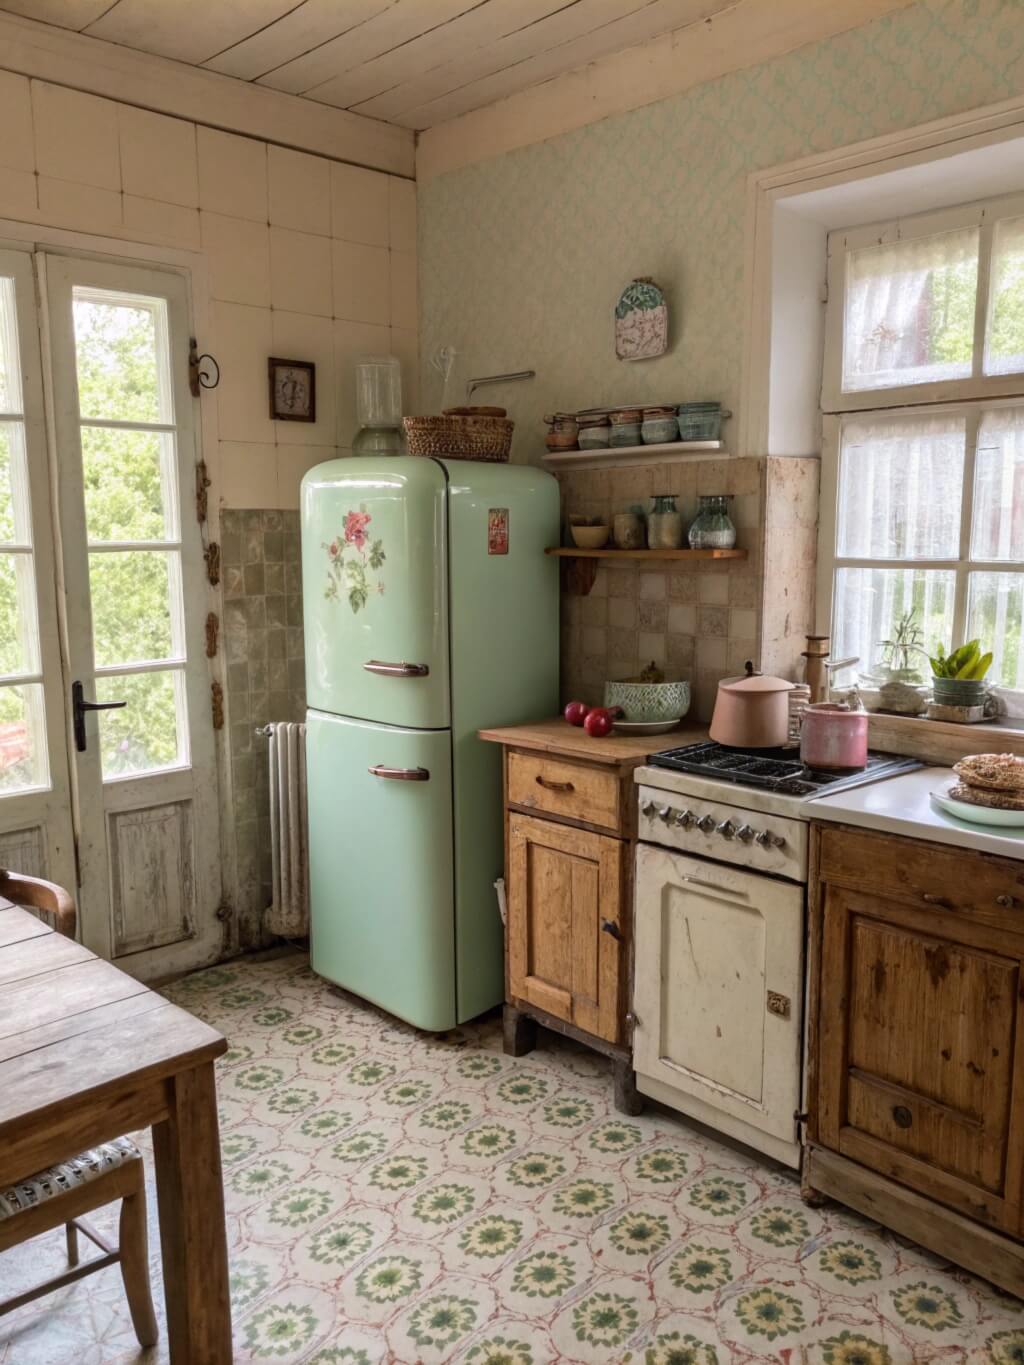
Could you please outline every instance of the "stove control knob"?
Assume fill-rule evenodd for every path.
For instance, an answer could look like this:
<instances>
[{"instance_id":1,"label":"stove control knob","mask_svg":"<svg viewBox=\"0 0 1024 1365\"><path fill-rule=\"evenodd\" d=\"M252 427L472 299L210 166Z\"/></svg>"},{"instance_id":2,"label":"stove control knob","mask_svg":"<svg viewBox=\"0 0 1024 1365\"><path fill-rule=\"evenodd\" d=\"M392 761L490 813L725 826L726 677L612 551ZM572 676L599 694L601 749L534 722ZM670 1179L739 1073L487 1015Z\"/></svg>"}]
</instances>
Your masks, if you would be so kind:
<instances>
[{"instance_id":1,"label":"stove control knob","mask_svg":"<svg viewBox=\"0 0 1024 1365\"><path fill-rule=\"evenodd\" d=\"M696 821L696 827L704 833L709 834L716 828L716 822L713 816L707 814Z\"/></svg>"},{"instance_id":2,"label":"stove control knob","mask_svg":"<svg viewBox=\"0 0 1024 1365\"><path fill-rule=\"evenodd\" d=\"M785 838L770 831L763 831L756 836L756 842L762 847L766 849L776 848L780 849L784 847L786 843Z\"/></svg>"},{"instance_id":3,"label":"stove control knob","mask_svg":"<svg viewBox=\"0 0 1024 1365\"><path fill-rule=\"evenodd\" d=\"M658 816L662 822L667 824L672 813L672 808L667 805L659 808L657 812Z\"/></svg>"},{"instance_id":4,"label":"stove control knob","mask_svg":"<svg viewBox=\"0 0 1024 1365\"><path fill-rule=\"evenodd\" d=\"M745 844L748 844L754 840L756 832L749 824L742 824L736 832L736 837Z\"/></svg>"},{"instance_id":5,"label":"stove control knob","mask_svg":"<svg viewBox=\"0 0 1024 1365\"><path fill-rule=\"evenodd\" d=\"M737 831L735 826L728 818L716 826L716 832L727 840L733 839Z\"/></svg>"},{"instance_id":6,"label":"stove control knob","mask_svg":"<svg viewBox=\"0 0 1024 1365\"><path fill-rule=\"evenodd\" d=\"M648 817L652 816L655 810L655 804L652 800L648 799L641 803L640 808L642 816Z\"/></svg>"},{"instance_id":7,"label":"stove control knob","mask_svg":"<svg viewBox=\"0 0 1024 1365\"><path fill-rule=\"evenodd\" d=\"M674 824L683 829L688 829L694 822L694 817L691 811L687 808L675 811L674 818Z\"/></svg>"}]
</instances>

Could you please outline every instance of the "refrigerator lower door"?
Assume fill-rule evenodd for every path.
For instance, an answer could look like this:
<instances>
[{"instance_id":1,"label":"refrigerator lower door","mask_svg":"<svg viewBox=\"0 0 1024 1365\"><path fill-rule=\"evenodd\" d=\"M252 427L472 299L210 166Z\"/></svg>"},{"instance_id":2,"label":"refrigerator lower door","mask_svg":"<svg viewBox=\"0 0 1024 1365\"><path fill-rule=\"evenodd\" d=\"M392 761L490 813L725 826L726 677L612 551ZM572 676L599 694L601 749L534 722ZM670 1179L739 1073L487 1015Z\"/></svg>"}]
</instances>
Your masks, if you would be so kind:
<instances>
[{"instance_id":1,"label":"refrigerator lower door","mask_svg":"<svg viewBox=\"0 0 1024 1365\"><path fill-rule=\"evenodd\" d=\"M311 710L307 716L307 757L312 965L315 972L420 1028L439 1032L456 1024L451 753L449 732L405 729L349 719Z\"/></svg>"}]
</instances>

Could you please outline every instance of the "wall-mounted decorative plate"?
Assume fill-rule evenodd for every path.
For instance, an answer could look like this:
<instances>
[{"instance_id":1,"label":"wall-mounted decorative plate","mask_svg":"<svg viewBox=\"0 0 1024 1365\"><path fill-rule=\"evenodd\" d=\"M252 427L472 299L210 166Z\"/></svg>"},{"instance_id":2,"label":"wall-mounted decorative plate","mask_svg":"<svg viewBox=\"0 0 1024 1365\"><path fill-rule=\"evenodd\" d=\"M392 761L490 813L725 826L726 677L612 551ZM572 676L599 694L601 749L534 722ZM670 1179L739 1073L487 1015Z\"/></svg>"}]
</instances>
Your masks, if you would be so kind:
<instances>
[{"instance_id":1,"label":"wall-mounted decorative plate","mask_svg":"<svg viewBox=\"0 0 1024 1365\"><path fill-rule=\"evenodd\" d=\"M615 338L616 354L619 359L632 361L653 358L665 353L668 343L668 310L663 291L649 277L633 280L624 290L615 309Z\"/></svg>"}]
</instances>

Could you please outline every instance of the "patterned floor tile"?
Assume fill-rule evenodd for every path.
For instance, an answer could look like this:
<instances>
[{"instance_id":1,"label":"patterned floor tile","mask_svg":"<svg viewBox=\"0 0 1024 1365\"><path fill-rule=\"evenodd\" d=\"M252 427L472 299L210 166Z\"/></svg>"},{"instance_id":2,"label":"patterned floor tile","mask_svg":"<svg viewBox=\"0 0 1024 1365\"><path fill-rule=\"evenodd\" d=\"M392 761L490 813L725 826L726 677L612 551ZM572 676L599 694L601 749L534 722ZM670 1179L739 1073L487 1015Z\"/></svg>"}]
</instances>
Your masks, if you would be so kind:
<instances>
[{"instance_id":1,"label":"patterned floor tile","mask_svg":"<svg viewBox=\"0 0 1024 1365\"><path fill-rule=\"evenodd\" d=\"M626 1119L614 1110L606 1061L558 1038L518 1061L504 1056L495 1018L431 1038L328 986L298 954L219 967L175 983L166 993L225 1031L231 1047L218 1066L236 1361L304 1365L742 1365L1015 1365L1024 1360L1024 1305L839 1205L809 1210L790 1174L732 1149L661 1110ZM13 1314L0 1323L1 1365L167 1365L166 1340L144 1356L137 1351L117 1271L111 1268ZM63 1238L58 1232L0 1257L0 1296L64 1267ZM161 1292L156 1210L150 1187L152 1270L158 1305ZM113 1205L95 1220L109 1230L117 1224ZM139 1138L152 1180L149 1134Z\"/></svg>"}]
</instances>

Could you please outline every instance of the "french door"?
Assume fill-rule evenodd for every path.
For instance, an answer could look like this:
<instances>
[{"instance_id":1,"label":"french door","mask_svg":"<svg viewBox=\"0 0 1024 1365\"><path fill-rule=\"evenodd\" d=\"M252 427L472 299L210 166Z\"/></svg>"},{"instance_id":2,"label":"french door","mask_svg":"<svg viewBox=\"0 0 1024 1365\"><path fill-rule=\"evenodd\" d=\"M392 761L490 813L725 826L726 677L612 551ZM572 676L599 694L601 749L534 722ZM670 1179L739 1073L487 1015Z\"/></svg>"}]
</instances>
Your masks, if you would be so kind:
<instances>
[{"instance_id":1,"label":"french door","mask_svg":"<svg viewBox=\"0 0 1024 1365\"><path fill-rule=\"evenodd\" d=\"M142 977L157 976L211 959L219 944L220 891L217 786L204 627L208 607L200 532L192 507L195 453L193 402L187 384L188 299L185 280L174 272L52 254L9 251L0 259L0 863L77 887L80 936L88 947Z\"/></svg>"}]
</instances>

